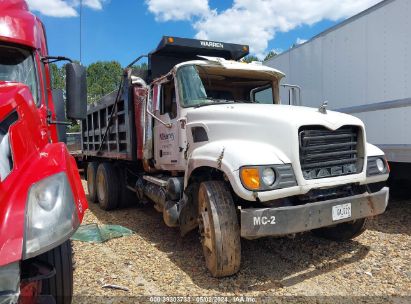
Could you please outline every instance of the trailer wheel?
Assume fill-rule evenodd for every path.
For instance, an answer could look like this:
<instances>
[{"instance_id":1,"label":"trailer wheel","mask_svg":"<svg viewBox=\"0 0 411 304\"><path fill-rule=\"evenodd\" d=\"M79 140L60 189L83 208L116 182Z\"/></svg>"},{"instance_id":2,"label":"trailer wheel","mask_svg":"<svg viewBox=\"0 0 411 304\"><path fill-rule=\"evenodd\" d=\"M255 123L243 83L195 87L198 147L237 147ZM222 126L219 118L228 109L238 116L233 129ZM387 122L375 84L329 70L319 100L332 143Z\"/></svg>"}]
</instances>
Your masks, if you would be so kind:
<instances>
[{"instance_id":1,"label":"trailer wheel","mask_svg":"<svg viewBox=\"0 0 411 304\"><path fill-rule=\"evenodd\" d=\"M241 250L240 233L235 206L231 195L224 183L220 181L207 181L201 183L198 192L199 215L198 219L202 245L207 267L214 277L222 277L235 274L240 269L241 255Z\"/></svg>"},{"instance_id":2,"label":"trailer wheel","mask_svg":"<svg viewBox=\"0 0 411 304\"><path fill-rule=\"evenodd\" d=\"M71 303L73 292L73 274L72 251L71 242L68 240L59 246L39 256L39 259L51 265L55 268L56 274L49 279L43 280L41 292L42 295L51 295L55 300L55 304L65 304Z\"/></svg>"},{"instance_id":3,"label":"trailer wheel","mask_svg":"<svg viewBox=\"0 0 411 304\"><path fill-rule=\"evenodd\" d=\"M87 171L86 175L87 179L87 185L89 196L89 201L93 203L97 203L96 180L96 175L98 166L98 162L89 162L87 167Z\"/></svg>"},{"instance_id":4,"label":"trailer wheel","mask_svg":"<svg viewBox=\"0 0 411 304\"><path fill-rule=\"evenodd\" d=\"M359 219L351 222L343 223L337 225L332 227L325 227L313 230L313 234L319 237L335 241L346 241L354 238L362 234L366 229L367 221L366 217L362 219Z\"/></svg>"},{"instance_id":5,"label":"trailer wheel","mask_svg":"<svg viewBox=\"0 0 411 304\"><path fill-rule=\"evenodd\" d=\"M98 167L96 176L96 180L97 196L100 207L104 210L111 210L115 209L118 205L119 197L119 189L118 176L116 171L110 163L101 163Z\"/></svg>"}]
</instances>

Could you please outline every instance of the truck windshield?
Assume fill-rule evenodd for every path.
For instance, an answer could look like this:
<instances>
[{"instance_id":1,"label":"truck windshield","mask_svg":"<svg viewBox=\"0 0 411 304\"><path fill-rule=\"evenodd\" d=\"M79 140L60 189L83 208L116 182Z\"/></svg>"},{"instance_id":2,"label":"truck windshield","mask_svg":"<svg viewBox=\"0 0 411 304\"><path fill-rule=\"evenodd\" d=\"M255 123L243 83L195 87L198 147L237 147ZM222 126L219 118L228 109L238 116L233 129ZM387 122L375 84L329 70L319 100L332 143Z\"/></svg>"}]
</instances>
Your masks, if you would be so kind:
<instances>
[{"instance_id":1,"label":"truck windshield","mask_svg":"<svg viewBox=\"0 0 411 304\"><path fill-rule=\"evenodd\" d=\"M188 65L178 69L177 74L177 80L179 88L180 102L182 107L193 107L214 104L231 102L246 103L261 103L272 104L275 102L273 96L273 84L276 80L273 76L260 72L251 71L246 69L242 70L229 70L214 66Z\"/></svg>"},{"instance_id":2,"label":"truck windshield","mask_svg":"<svg viewBox=\"0 0 411 304\"><path fill-rule=\"evenodd\" d=\"M39 98L39 92L36 71L34 60L32 53L27 50L19 48L12 46L4 45L0 44L0 81L8 81L19 82L27 85L30 89L32 93L34 100L37 105Z\"/></svg>"}]
</instances>

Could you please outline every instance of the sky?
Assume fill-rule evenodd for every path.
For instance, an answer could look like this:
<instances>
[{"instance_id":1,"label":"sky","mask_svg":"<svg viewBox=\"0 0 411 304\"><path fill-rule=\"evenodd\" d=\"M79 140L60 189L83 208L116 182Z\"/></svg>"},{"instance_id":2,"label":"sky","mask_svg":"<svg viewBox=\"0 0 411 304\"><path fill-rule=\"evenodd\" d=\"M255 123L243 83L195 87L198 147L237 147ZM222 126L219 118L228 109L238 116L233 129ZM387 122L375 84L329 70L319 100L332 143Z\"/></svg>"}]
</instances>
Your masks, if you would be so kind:
<instances>
[{"instance_id":1,"label":"sky","mask_svg":"<svg viewBox=\"0 0 411 304\"><path fill-rule=\"evenodd\" d=\"M82 9L80 9L80 0L27 0L31 10L42 19L46 28L50 55L70 57L87 65L96 61L117 60L124 66L140 55L146 54L155 48L163 35L219 41L250 45L250 53L262 59L270 51L280 52L288 49L294 44L302 43L330 27L380 2L380 0L204 0L82 0ZM80 19L82 30L80 59Z\"/></svg>"}]
</instances>

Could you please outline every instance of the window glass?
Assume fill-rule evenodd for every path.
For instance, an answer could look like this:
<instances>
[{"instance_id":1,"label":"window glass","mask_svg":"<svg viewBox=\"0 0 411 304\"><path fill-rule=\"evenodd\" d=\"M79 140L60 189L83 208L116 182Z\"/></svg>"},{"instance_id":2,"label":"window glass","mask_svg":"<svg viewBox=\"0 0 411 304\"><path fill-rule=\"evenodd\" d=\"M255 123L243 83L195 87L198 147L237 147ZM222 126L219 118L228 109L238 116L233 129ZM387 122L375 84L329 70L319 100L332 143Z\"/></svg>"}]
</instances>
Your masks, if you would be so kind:
<instances>
[{"instance_id":1,"label":"window glass","mask_svg":"<svg viewBox=\"0 0 411 304\"><path fill-rule=\"evenodd\" d=\"M255 102L267 104L272 104L273 102L272 88L271 86L267 88L256 92L255 91L254 100Z\"/></svg>"},{"instance_id":2,"label":"window glass","mask_svg":"<svg viewBox=\"0 0 411 304\"><path fill-rule=\"evenodd\" d=\"M37 77L33 54L27 50L11 46L5 45L0 45L0 81L8 81L19 82L27 85L30 89L32 93L34 100L37 105L39 102L39 93Z\"/></svg>"},{"instance_id":3,"label":"window glass","mask_svg":"<svg viewBox=\"0 0 411 304\"><path fill-rule=\"evenodd\" d=\"M175 118L177 115L176 97L175 90L174 81L170 81L161 85L161 108L160 106L161 111L160 112L162 115L168 113L171 119Z\"/></svg>"},{"instance_id":4,"label":"window glass","mask_svg":"<svg viewBox=\"0 0 411 304\"><path fill-rule=\"evenodd\" d=\"M255 103L274 104L274 100L272 88L272 83L277 80L266 73L251 71L244 69L234 70L225 69L214 66L198 65L189 65L180 67L177 72L177 79L180 101L182 107L188 107L208 105L222 103Z\"/></svg>"},{"instance_id":5,"label":"window glass","mask_svg":"<svg viewBox=\"0 0 411 304\"><path fill-rule=\"evenodd\" d=\"M206 92L202 81L199 75L195 66L184 66L179 69L177 73L177 77L179 86L180 94L182 105L187 107L194 106L200 103L207 98Z\"/></svg>"}]
</instances>

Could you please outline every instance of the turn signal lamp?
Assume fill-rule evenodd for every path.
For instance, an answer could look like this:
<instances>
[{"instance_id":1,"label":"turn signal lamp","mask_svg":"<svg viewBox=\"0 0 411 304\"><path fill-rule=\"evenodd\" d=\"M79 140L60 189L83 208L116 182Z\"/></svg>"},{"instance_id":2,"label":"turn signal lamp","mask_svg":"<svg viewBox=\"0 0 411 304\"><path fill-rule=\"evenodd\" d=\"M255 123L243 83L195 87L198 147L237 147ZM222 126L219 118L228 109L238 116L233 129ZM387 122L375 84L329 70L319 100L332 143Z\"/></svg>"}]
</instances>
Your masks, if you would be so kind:
<instances>
[{"instance_id":1,"label":"turn signal lamp","mask_svg":"<svg viewBox=\"0 0 411 304\"><path fill-rule=\"evenodd\" d=\"M259 190L260 188L260 177L258 168L248 167L250 168L242 168L241 171L241 178L244 185L244 186L250 190Z\"/></svg>"}]
</instances>

